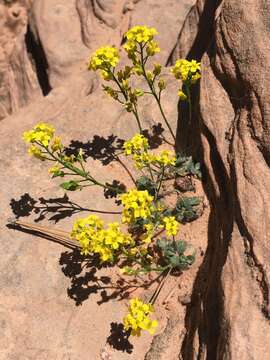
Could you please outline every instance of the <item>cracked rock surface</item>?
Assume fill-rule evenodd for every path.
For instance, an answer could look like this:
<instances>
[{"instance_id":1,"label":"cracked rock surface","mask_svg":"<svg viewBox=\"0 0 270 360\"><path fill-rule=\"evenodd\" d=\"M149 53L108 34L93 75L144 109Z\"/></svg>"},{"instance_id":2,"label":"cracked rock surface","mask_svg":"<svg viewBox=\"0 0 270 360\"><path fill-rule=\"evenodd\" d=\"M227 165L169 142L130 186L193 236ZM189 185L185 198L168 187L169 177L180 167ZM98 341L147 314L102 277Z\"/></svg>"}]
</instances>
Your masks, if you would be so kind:
<instances>
[{"instance_id":1,"label":"cracked rock surface","mask_svg":"<svg viewBox=\"0 0 270 360\"><path fill-rule=\"evenodd\" d=\"M270 274L269 259L270 212L269 208L270 194L270 151L269 70L270 54L264 40L269 34L270 26L268 15L270 8L269 2L251 0L247 1L235 0L220 1L198 0L186 19L172 58L189 56L193 58L201 59L203 72L202 80L197 91L196 113L188 130L189 140L182 138L182 141L193 145L194 153L201 153L207 172L205 187L211 206L207 252L193 289L194 307L187 312L188 331L183 342L181 352L183 359L268 359L270 331L269 302L269 278ZM202 282L207 273L207 282ZM186 127L180 124L179 128Z\"/></svg>"}]
</instances>

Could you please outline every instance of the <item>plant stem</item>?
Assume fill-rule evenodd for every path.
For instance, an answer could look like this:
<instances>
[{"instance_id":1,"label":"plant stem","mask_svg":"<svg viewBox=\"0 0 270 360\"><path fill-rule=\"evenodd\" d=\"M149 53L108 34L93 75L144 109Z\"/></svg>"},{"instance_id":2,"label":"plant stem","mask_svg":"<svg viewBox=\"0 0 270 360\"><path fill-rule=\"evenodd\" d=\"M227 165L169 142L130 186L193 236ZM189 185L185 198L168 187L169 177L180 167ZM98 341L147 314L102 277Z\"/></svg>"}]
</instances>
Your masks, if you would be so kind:
<instances>
[{"instance_id":1,"label":"plant stem","mask_svg":"<svg viewBox=\"0 0 270 360\"><path fill-rule=\"evenodd\" d=\"M91 182L95 185L97 185L103 187L104 189L108 189L117 192L119 191L119 188L116 188L112 186L101 183L95 179L90 175L86 172L81 170L78 168L67 162L62 160L56 156L46 147L41 144L42 143L37 142L38 145L44 148L51 157L57 162L58 162L71 171L77 175L78 175Z\"/></svg>"},{"instance_id":2,"label":"plant stem","mask_svg":"<svg viewBox=\"0 0 270 360\"><path fill-rule=\"evenodd\" d=\"M165 169L164 164L162 167L162 171L158 187L155 198L156 200L158 197L159 193L162 183L164 177Z\"/></svg>"},{"instance_id":3,"label":"plant stem","mask_svg":"<svg viewBox=\"0 0 270 360\"><path fill-rule=\"evenodd\" d=\"M121 85L121 84L116 77L112 71L110 69L110 72L114 80L119 88L125 99L125 101L128 101L128 97L124 89ZM133 104L133 108L132 111L136 119L139 129L140 133L142 133L142 128L139 117L137 110L137 108L135 104Z\"/></svg>"},{"instance_id":4,"label":"plant stem","mask_svg":"<svg viewBox=\"0 0 270 360\"><path fill-rule=\"evenodd\" d=\"M151 298L149 302L150 304L154 305L165 283L171 272L172 268L170 267L168 271L168 267L165 271L164 269L164 276L162 280L155 291Z\"/></svg>"},{"instance_id":5,"label":"plant stem","mask_svg":"<svg viewBox=\"0 0 270 360\"><path fill-rule=\"evenodd\" d=\"M136 119L139 129L140 133L141 133L143 132L139 117L136 105L134 103L133 105L133 109L132 111Z\"/></svg>"},{"instance_id":6,"label":"plant stem","mask_svg":"<svg viewBox=\"0 0 270 360\"><path fill-rule=\"evenodd\" d=\"M160 98L161 97L157 95L154 85L154 83L155 77L154 80L152 82L148 79L145 68L145 65L146 61L144 61L143 54L143 49L140 43L141 66L142 66L143 75L151 91L151 93L154 97L157 103L162 116L174 140L174 142L176 142L176 138L168 121L165 114L161 104Z\"/></svg>"},{"instance_id":7,"label":"plant stem","mask_svg":"<svg viewBox=\"0 0 270 360\"><path fill-rule=\"evenodd\" d=\"M115 157L116 159L122 166L126 171L128 175L129 175L131 179L134 184L135 185L136 185L136 181L132 174L125 164L124 163L119 157L119 156L116 155Z\"/></svg>"}]
</instances>

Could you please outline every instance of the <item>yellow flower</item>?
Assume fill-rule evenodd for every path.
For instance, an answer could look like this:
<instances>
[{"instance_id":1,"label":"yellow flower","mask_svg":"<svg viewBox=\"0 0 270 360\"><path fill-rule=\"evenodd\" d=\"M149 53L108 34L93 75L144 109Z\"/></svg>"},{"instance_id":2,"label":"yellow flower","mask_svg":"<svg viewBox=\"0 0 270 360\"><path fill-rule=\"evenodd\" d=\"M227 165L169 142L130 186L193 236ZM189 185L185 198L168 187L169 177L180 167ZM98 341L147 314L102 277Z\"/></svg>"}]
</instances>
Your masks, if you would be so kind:
<instances>
[{"instance_id":1,"label":"yellow flower","mask_svg":"<svg viewBox=\"0 0 270 360\"><path fill-rule=\"evenodd\" d=\"M112 262L115 258L119 249L124 246L134 246L134 241L130 234L126 234L121 231L119 223L110 223L106 229L104 227L103 221L93 214L83 219L79 219L74 223L72 232L71 233L71 237L79 241L81 248L81 254L87 255L93 253L99 254L100 259L104 262L108 261Z\"/></svg>"},{"instance_id":2,"label":"yellow flower","mask_svg":"<svg viewBox=\"0 0 270 360\"><path fill-rule=\"evenodd\" d=\"M180 100L184 101L187 100L187 96L181 89L178 91L178 95L180 99Z\"/></svg>"},{"instance_id":3,"label":"yellow flower","mask_svg":"<svg viewBox=\"0 0 270 360\"><path fill-rule=\"evenodd\" d=\"M165 226L165 230L166 230L168 236L175 236L177 233L179 228L179 224L176 220L174 216L168 216L163 218L163 222Z\"/></svg>"},{"instance_id":4,"label":"yellow flower","mask_svg":"<svg viewBox=\"0 0 270 360\"><path fill-rule=\"evenodd\" d=\"M157 42L154 41L150 41L147 45L146 50L147 55L150 56L154 56L156 53L160 52L160 49Z\"/></svg>"},{"instance_id":5,"label":"yellow flower","mask_svg":"<svg viewBox=\"0 0 270 360\"><path fill-rule=\"evenodd\" d=\"M140 52L143 45L147 44L146 48L146 52L148 56L152 56L156 53L160 51L157 42L153 41L154 36L157 34L157 30L154 28L150 28L146 26L135 26L126 32L125 36L127 40L123 47L126 51L129 57L133 62L135 66L138 64L138 60L136 56L136 52L138 51L137 47L139 47ZM141 75L141 72L138 73L139 69L138 68L135 72Z\"/></svg>"},{"instance_id":6,"label":"yellow flower","mask_svg":"<svg viewBox=\"0 0 270 360\"><path fill-rule=\"evenodd\" d=\"M189 61L185 59L180 59L176 61L175 65L171 70L174 75L176 79L180 79L185 82L189 82L194 83L200 78L200 72L201 66L200 68L201 63L194 60Z\"/></svg>"},{"instance_id":7,"label":"yellow flower","mask_svg":"<svg viewBox=\"0 0 270 360\"><path fill-rule=\"evenodd\" d=\"M152 154L147 152L144 152L140 154L135 154L133 155L133 159L135 163L135 166L139 169L143 169L141 168L145 167L154 162L155 158L156 157Z\"/></svg>"},{"instance_id":8,"label":"yellow flower","mask_svg":"<svg viewBox=\"0 0 270 360\"><path fill-rule=\"evenodd\" d=\"M150 28L146 26L135 26L126 32L125 36L130 43L130 41L133 42L144 43L152 40L155 35L158 34L157 30L154 28Z\"/></svg>"},{"instance_id":9,"label":"yellow flower","mask_svg":"<svg viewBox=\"0 0 270 360\"><path fill-rule=\"evenodd\" d=\"M199 73L194 73L196 74L192 75L191 79L191 83L194 84L198 81L197 80L201 78L201 74Z\"/></svg>"},{"instance_id":10,"label":"yellow flower","mask_svg":"<svg viewBox=\"0 0 270 360\"><path fill-rule=\"evenodd\" d=\"M53 127L51 125L44 123L39 123L32 129L34 130L27 131L23 133L23 138L25 142L29 143L33 143L37 142L45 147L49 147L48 146L53 136L55 131Z\"/></svg>"},{"instance_id":11,"label":"yellow flower","mask_svg":"<svg viewBox=\"0 0 270 360\"><path fill-rule=\"evenodd\" d=\"M101 70L100 74L103 79L107 81L109 81L113 79L113 77L111 73L105 70Z\"/></svg>"},{"instance_id":12,"label":"yellow flower","mask_svg":"<svg viewBox=\"0 0 270 360\"><path fill-rule=\"evenodd\" d=\"M136 46L137 48L136 42L132 40L127 41L124 45L125 46L123 46L126 51L126 52L131 54L135 52L136 50Z\"/></svg>"},{"instance_id":13,"label":"yellow flower","mask_svg":"<svg viewBox=\"0 0 270 360\"><path fill-rule=\"evenodd\" d=\"M125 142L123 146L124 151L125 155L129 155L133 154L137 152L145 151L149 148L149 144L147 138L140 134L136 134L133 138Z\"/></svg>"},{"instance_id":14,"label":"yellow flower","mask_svg":"<svg viewBox=\"0 0 270 360\"><path fill-rule=\"evenodd\" d=\"M45 159L43 155L41 150L34 145L31 145L29 149L28 148L28 153L41 160L44 161Z\"/></svg>"},{"instance_id":15,"label":"yellow flower","mask_svg":"<svg viewBox=\"0 0 270 360\"><path fill-rule=\"evenodd\" d=\"M57 136L57 137L54 138L52 143L51 148L53 152L60 150L63 148L63 145L61 141L61 138Z\"/></svg>"},{"instance_id":16,"label":"yellow flower","mask_svg":"<svg viewBox=\"0 0 270 360\"><path fill-rule=\"evenodd\" d=\"M102 75L107 81L110 76L109 72L110 72L111 68L115 68L119 61L119 53L117 49L113 47L109 46L104 46L95 51L95 52L90 59L88 66L88 69L94 71L98 70L102 70Z\"/></svg>"},{"instance_id":17,"label":"yellow flower","mask_svg":"<svg viewBox=\"0 0 270 360\"><path fill-rule=\"evenodd\" d=\"M154 211L154 207L153 203L154 197L149 194L147 190L142 191L135 189L133 189L122 195L120 197L121 202L124 208L122 215L122 222L130 224L140 218L145 219L150 218Z\"/></svg>"},{"instance_id":18,"label":"yellow flower","mask_svg":"<svg viewBox=\"0 0 270 360\"><path fill-rule=\"evenodd\" d=\"M49 168L48 172L51 174L56 174L60 172L61 171L59 166L57 165L54 166L50 168Z\"/></svg>"},{"instance_id":19,"label":"yellow flower","mask_svg":"<svg viewBox=\"0 0 270 360\"><path fill-rule=\"evenodd\" d=\"M130 300L129 313L124 317L123 322L125 330L131 330L131 335L136 336L140 336L142 330L147 330L150 334L154 334L155 330L159 323L155 320L151 320L149 316L154 310L153 306L151 304L143 303L139 298L135 298Z\"/></svg>"},{"instance_id":20,"label":"yellow flower","mask_svg":"<svg viewBox=\"0 0 270 360\"><path fill-rule=\"evenodd\" d=\"M143 74L143 70L141 65L140 64L136 64L132 69L132 72L140 76L141 75Z\"/></svg>"},{"instance_id":21,"label":"yellow flower","mask_svg":"<svg viewBox=\"0 0 270 360\"><path fill-rule=\"evenodd\" d=\"M76 158L74 154L69 155L71 156L65 155L63 157L63 161L71 163L74 163L76 160Z\"/></svg>"},{"instance_id":22,"label":"yellow flower","mask_svg":"<svg viewBox=\"0 0 270 360\"><path fill-rule=\"evenodd\" d=\"M176 162L176 158L175 155L171 154L173 153L167 150L163 150L159 155L155 156L155 160L154 161L160 165L165 166L174 166Z\"/></svg>"}]
</instances>

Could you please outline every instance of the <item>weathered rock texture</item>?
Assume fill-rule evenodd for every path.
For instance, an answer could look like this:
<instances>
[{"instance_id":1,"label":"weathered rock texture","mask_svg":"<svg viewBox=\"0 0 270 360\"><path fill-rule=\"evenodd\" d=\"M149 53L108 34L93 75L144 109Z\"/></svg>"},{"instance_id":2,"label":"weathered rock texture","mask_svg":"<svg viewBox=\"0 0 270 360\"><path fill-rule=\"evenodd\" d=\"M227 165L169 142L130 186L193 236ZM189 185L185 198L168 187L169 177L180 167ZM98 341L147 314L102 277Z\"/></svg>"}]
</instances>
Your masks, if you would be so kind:
<instances>
[{"instance_id":1,"label":"weathered rock texture","mask_svg":"<svg viewBox=\"0 0 270 360\"><path fill-rule=\"evenodd\" d=\"M27 14L30 8L31 1L25 0L14 2L0 1L0 120L6 116L17 111L20 107L25 105L41 93L36 74L33 69L27 53L27 48L25 40L25 35L27 31L28 18Z\"/></svg>"},{"instance_id":2,"label":"weathered rock texture","mask_svg":"<svg viewBox=\"0 0 270 360\"><path fill-rule=\"evenodd\" d=\"M179 145L193 147L194 154L202 154L206 169L206 182L205 189L211 202L208 247L204 261L194 285L192 306L187 310L186 321L187 332L181 350L181 359L267 359L270 353L269 260L270 212L269 208L270 194L270 104L269 100L270 76L268 71L270 63L270 50L265 39L269 38L270 28L269 14L270 6L269 1L259 0L226 0L222 1L206 0L199 0L187 17L172 58L187 57L201 59L203 76L196 95L198 100L194 103L193 126L179 122L179 131L184 130L190 135L188 140L179 137Z\"/></svg>"}]
</instances>

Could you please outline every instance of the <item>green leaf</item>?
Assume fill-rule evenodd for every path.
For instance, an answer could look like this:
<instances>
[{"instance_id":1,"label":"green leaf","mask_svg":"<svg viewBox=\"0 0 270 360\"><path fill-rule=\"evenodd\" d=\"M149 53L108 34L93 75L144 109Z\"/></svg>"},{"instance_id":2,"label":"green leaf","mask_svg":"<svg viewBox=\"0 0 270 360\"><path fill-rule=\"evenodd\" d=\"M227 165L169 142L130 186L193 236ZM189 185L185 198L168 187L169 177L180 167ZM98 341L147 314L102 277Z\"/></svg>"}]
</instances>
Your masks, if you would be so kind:
<instances>
[{"instance_id":1,"label":"green leaf","mask_svg":"<svg viewBox=\"0 0 270 360\"><path fill-rule=\"evenodd\" d=\"M192 175L200 179L201 179L202 174L201 173L200 167L200 163L195 163L192 158L191 156L185 156L182 154L177 153L177 155L175 167L175 171L177 175L183 176Z\"/></svg>"},{"instance_id":2,"label":"green leaf","mask_svg":"<svg viewBox=\"0 0 270 360\"><path fill-rule=\"evenodd\" d=\"M186 242L182 240L183 241L177 241L176 244L176 249L179 255L183 254L187 248L187 244Z\"/></svg>"},{"instance_id":3,"label":"green leaf","mask_svg":"<svg viewBox=\"0 0 270 360\"><path fill-rule=\"evenodd\" d=\"M170 257L169 260L169 261L173 268L174 267L178 267L180 264L179 260L179 256L175 255L174 255Z\"/></svg>"},{"instance_id":4,"label":"green leaf","mask_svg":"<svg viewBox=\"0 0 270 360\"><path fill-rule=\"evenodd\" d=\"M174 209L174 214L177 220L178 221L183 223L188 222L190 222L198 218L197 210L197 206L199 206L201 202L201 198L197 197L186 197L182 196L184 197L179 198L176 204L175 211Z\"/></svg>"},{"instance_id":5,"label":"green leaf","mask_svg":"<svg viewBox=\"0 0 270 360\"><path fill-rule=\"evenodd\" d=\"M64 177L64 172L60 170L55 172L54 171L52 178L60 177Z\"/></svg>"},{"instance_id":6,"label":"green leaf","mask_svg":"<svg viewBox=\"0 0 270 360\"><path fill-rule=\"evenodd\" d=\"M191 266L195 260L195 251L193 255L184 255L184 254L188 247L188 245L185 241L181 240L176 242L162 238L157 241L157 245L160 249L162 253L164 262L168 265L173 268L177 268L181 270L185 270L189 268L190 264Z\"/></svg>"},{"instance_id":7,"label":"green leaf","mask_svg":"<svg viewBox=\"0 0 270 360\"><path fill-rule=\"evenodd\" d=\"M73 191L74 191L80 188L80 186L77 181L73 180L69 180L71 181L64 182L60 184L61 187L66 190Z\"/></svg>"},{"instance_id":8,"label":"green leaf","mask_svg":"<svg viewBox=\"0 0 270 360\"><path fill-rule=\"evenodd\" d=\"M151 179L146 176L142 176L136 180L136 186L138 190L146 190L148 191L150 195L155 196L157 189L157 184L151 180Z\"/></svg>"}]
</instances>

